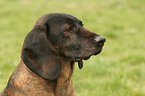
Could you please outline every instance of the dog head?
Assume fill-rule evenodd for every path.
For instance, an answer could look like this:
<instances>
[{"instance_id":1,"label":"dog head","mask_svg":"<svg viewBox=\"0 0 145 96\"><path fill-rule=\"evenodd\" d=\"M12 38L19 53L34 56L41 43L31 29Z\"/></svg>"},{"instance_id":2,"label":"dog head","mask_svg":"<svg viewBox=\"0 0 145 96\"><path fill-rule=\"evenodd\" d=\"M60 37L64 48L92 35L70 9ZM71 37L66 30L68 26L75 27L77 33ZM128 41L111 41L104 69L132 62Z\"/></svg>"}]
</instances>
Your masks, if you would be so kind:
<instances>
[{"instance_id":1,"label":"dog head","mask_svg":"<svg viewBox=\"0 0 145 96\"><path fill-rule=\"evenodd\" d=\"M90 58L90 56L99 54L101 51L105 41L105 38L95 33L84 28L83 25L82 21L71 15L64 13L50 13L52 14L47 14L39 18L33 28L31 32L26 36L22 50L22 56L21 54L22 59L27 66L29 68L44 79L48 79L52 80L57 78L59 74L61 69L61 65L60 58L61 56L72 59L72 61L78 62L79 66L81 69L83 65L82 60L86 60L86 59Z\"/></svg>"}]
</instances>

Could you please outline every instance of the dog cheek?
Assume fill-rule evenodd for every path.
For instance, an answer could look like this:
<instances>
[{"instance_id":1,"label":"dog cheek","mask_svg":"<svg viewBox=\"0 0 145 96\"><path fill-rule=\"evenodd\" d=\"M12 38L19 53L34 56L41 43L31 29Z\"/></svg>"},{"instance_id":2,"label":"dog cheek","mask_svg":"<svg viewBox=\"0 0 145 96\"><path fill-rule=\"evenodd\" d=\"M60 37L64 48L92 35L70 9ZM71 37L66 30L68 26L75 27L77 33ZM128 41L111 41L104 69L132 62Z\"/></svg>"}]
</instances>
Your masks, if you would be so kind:
<instances>
[{"instance_id":1,"label":"dog cheek","mask_svg":"<svg viewBox=\"0 0 145 96\"><path fill-rule=\"evenodd\" d=\"M67 46L63 49L65 49L65 55L69 56L70 57L77 57L80 53L81 55L82 47L81 48L80 44L72 44L71 42L71 44Z\"/></svg>"}]
</instances>

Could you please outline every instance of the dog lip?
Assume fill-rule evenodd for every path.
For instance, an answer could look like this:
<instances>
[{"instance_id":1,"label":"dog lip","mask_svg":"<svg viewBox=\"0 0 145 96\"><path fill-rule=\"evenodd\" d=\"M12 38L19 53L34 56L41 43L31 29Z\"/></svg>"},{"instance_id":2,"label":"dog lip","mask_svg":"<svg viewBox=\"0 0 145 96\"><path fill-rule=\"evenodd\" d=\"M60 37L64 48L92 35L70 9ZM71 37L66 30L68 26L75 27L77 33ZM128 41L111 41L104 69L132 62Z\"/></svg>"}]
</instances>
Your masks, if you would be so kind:
<instances>
[{"instance_id":1,"label":"dog lip","mask_svg":"<svg viewBox=\"0 0 145 96\"><path fill-rule=\"evenodd\" d=\"M82 58L81 57L77 57L77 59L76 57L74 61L77 62L82 60Z\"/></svg>"},{"instance_id":2,"label":"dog lip","mask_svg":"<svg viewBox=\"0 0 145 96\"><path fill-rule=\"evenodd\" d=\"M78 57L74 58L74 61L77 62L83 60L87 60L93 55L97 55L103 50L101 49L99 50L95 53L85 57Z\"/></svg>"},{"instance_id":3,"label":"dog lip","mask_svg":"<svg viewBox=\"0 0 145 96\"><path fill-rule=\"evenodd\" d=\"M97 55L103 50L101 49L94 54L92 55Z\"/></svg>"},{"instance_id":4,"label":"dog lip","mask_svg":"<svg viewBox=\"0 0 145 96\"><path fill-rule=\"evenodd\" d=\"M91 56L85 57L82 59L87 60L93 55L97 55L103 50L101 49L95 53L90 55Z\"/></svg>"},{"instance_id":5,"label":"dog lip","mask_svg":"<svg viewBox=\"0 0 145 96\"><path fill-rule=\"evenodd\" d=\"M88 60L91 56L87 56L89 57L85 57L84 60Z\"/></svg>"}]
</instances>

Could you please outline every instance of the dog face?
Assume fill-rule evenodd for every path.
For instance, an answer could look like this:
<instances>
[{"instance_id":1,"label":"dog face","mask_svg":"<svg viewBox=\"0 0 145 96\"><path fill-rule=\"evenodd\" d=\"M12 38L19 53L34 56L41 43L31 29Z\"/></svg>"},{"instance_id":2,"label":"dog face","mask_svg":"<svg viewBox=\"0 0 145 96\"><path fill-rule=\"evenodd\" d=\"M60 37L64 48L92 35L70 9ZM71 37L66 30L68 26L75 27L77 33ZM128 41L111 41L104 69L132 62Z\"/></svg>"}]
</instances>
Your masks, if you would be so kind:
<instances>
[{"instance_id":1,"label":"dog face","mask_svg":"<svg viewBox=\"0 0 145 96\"><path fill-rule=\"evenodd\" d=\"M58 77L61 70L61 62L60 57L70 58L73 62L78 62L79 68L81 69L83 65L82 59L87 59L92 55L96 55L100 53L104 44L105 40L105 38L99 35L84 28L83 25L82 21L71 15L64 13L50 13L52 14L47 14L39 18L33 28L31 32L29 32L25 39L22 50L21 58L27 67L34 72L44 79L48 79L53 80L57 78Z\"/></svg>"},{"instance_id":2,"label":"dog face","mask_svg":"<svg viewBox=\"0 0 145 96\"><path fill-rule=\"evenodd\" d=\"M50 40L52 44L58 52L60 55L71 58L76 61L82 59L87 59L92 55L96 55L101 52L103 46L105 41L105 38L99 35L94 32L92 32L84 28L83 25L82 21L73 16L69 15L70 14L60 13L56 13L54 14L49 14L50 19L46 21L47 27L49 30L47 33Z\"/></svg>"}]
</instances>

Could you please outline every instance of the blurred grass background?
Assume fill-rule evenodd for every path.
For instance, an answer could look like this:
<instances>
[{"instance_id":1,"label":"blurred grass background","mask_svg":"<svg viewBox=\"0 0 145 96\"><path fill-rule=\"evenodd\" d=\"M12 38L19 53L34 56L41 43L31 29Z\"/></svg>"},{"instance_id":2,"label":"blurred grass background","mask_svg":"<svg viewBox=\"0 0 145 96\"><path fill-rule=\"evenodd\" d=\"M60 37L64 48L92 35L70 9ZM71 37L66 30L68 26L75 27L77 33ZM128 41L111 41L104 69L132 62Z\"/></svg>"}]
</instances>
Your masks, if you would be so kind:
<instances>
[{"instance_id":1,"label":"blurred grass background","mask_svg":"<svg viewBox=\"0 0 145 96\"><path fill-rule=\"evenodd\" d=\"M107 42L105 43L104 50L98 56L92 57L88 61L84 61L84 67L82 70L78 70L77 63L73 77L73 81L76 88L76 96L145 96L145 0L0 0L0 92L4 89L10 76L18 64L20 60L20 54L23 41L26 35L32 28L37 19L41 16L47 13L58 12L63 12L71 14L81 19L85 23L84 27L97 33L107 38Z\"/></svg>"}]
</instances>

